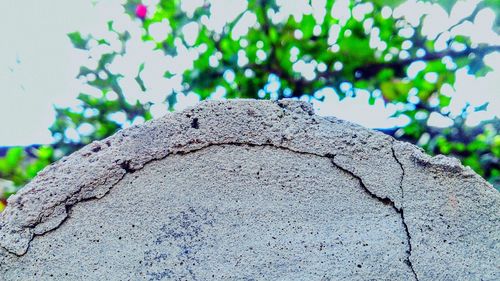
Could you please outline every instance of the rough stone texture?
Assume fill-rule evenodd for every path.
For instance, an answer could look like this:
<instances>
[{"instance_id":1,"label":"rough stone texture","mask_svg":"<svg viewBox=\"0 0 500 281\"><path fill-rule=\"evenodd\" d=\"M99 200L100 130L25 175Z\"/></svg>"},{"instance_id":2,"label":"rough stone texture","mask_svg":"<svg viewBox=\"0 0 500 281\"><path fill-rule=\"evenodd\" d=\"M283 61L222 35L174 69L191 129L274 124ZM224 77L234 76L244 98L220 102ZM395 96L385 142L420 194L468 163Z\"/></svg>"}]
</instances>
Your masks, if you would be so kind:
<instances>
[{"instance_id":1,"label":"rough stone texture","mask_svg":"<svg viewBox=\"0 0 500 281\"><path fill-rule=\"evenodd\" d=\"M4 280L224 280L499 280L500 196L488 183L452 158L430 157L414 146L396 141L385 135L336 119L315 116L309 104L286 101L246 101L205 102L194 108L124 130L109 138L92 144L48 167L16 195L9 198L9 207L0 215L0 273Z\"/></svg>"}]
</instances>

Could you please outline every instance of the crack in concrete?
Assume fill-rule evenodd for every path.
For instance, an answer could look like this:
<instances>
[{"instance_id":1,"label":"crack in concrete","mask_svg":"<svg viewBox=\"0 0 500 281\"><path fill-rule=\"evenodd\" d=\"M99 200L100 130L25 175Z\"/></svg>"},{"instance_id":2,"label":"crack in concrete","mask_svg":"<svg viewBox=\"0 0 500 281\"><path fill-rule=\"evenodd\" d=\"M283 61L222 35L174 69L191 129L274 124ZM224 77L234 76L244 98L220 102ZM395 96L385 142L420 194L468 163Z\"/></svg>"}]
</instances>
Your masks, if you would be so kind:
<instances>
[{"instance_id":1,"label":"crack in concrete","mask_svg":"<svg viewBox=\"0 0 500 281\"><path fill-rule=\"evenodd\" d=\"M405 170L403 165L400 161L396 154L394 147L394 140L392 140L391 143L391 148L393 157L400 167L402 172L400 181L401 197L401 204L400 213L403 225L404 226L407 237L408 245L409 245L407 262L416 280L419 281L418 276L415 270L411 261L412 250L411 235L407 224L405 220L404 213L404 192L403 183L405 176Z\"/></svg>"},{"instance_id":2,"label":"crack in concrete","mask_svg":"<svg viewBox=\"0 0 500 281\"><path fill-rule=\"evenodd\" d=\"M84 186L81 186L78 190L67 197L66 201L60 204L61 205L53 206L54 210L60 206L64 206L65 210L65 217L53 228L41 233L34 233L29 241L27 246L25 250L20 254L12 251L2 246L0 248L2 248L8 252L17 256L17 257L21 257L25 255L28 251L32 241L37 237L43 236L56 230L67 221L70 217L70 213L73 206L79 203L88 201L97 200L101 199L109 193L113 187L119 184L127 174L132 173L137 170L126 170L127 172L123 174L121 178L117 180L117 182L112 185L102 196L98 197L97 196L86 198L81 199L77 199L72 203L67 203L75 196L76 196L83 190ZM34 229L40 224L43 217L38 218L38 224L32 225L27 228ZM158 160L158 161L167 157L159 159L153 159L144 164L145 165L151 162Z\"/></svg>"},{"instance_id":3,"label":"crack in concrete","mask_svg":"<svg viewBox=\"0 0 500 281\"><path fill-rule=\"evenodd\" d=\"M270 147L287 150L299 154L328 158L335 167L348 174L359 181L360 185L367 194L376 200L381 202L385 205L391 206L401 217L403 227L407 237L407 242L409 246L408 256L405 262L410 268L414 275L416 280L418 281L417 275L413 268L410 258L411 254L411 237L404 219L403 210L396 207L395 203L387 197L379 197L367 187L360 176L343 167L335 161L335 154L322 154L297 150L293 149L289 147L272 144L262 144L239 142L223 142L219 143L209 143L205 146L185 151L171 152L160 158L153 158L142 164L140 168L135 169L126 164L124 168L123 163L118 164L125 172L115 183L110 186L106 193L99 197L96 196L78 200L70 204L67 203L76 195L83 190L84 186L80 187L77 192L74 193L67 197L66 201L54 207L54 209L63 204L66 211L66 215L57 226L42 233L34 234L32 236L28 243L26 250L20 254L11 251L2 246L6 251L19 257L23 256L27 253L31 243L35 237L41 236L54 231L66 222L69 218L72 207L80 202L95 200L99 200L105 196L117 185L124 179L126 175L142 169L150 163L163 160L168 157L174 155L184 155L196 152L215 146L238 146L261 147ZM393 147L391 146L395 159L403 170L403 166L395 156ZM404 173L404 169L400 186L402 191L402 184ZM38 225L34 225L29 227L34 229Z\"/></svg>"},{"instance_id":4,"label":"crack in concrete","mask_svg":"<svg viewBox=\"0 0 500 281\"><path fill-rule=\"evenodd\" d=\"M364 190L368 194L373 198L383 203L383 204L391 206L401 217L402 224L407 238L408 248L407 253L407 257L405 262L409 267L417 281L419 280L417 275L413 267L413 265L410 259L412 250L411 237L408 227L405 221L403 207L399 208L395 205L394 201L387 197L380 197L371 191L364 182L361 177L339 165L335 160L335 155L331 155L330 158L333 165L348 174L355 178L359 181L360 185ZM400 185L402 191L402 184L404 176L404 172L402 164L398 161L400 160L396 158L395 159L399 164L402 170L401 182ZM394 154L394 151L392 145L391 147Z\"/></svg>"}]
</instances>

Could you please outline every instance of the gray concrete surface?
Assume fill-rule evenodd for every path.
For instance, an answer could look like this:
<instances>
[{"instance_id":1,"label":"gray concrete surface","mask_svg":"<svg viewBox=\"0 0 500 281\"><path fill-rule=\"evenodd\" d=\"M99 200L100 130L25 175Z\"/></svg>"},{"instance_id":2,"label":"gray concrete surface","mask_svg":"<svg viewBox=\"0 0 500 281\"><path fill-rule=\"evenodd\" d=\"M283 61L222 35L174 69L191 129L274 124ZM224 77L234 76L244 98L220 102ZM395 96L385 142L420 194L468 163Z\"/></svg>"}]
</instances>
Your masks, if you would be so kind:
<instances>
[{"instance_id":1,"label":"gray concrete surface","mask_svg":"<svg viewBox=\"0 0 500 281\"><path fill-rule=\"evenodd\" d=\"M452 158L428 156L414 146L396 141L385 135L337 119L315 116L309 104L286 101L241 101L205 102L196 107L121 131L107 139L95 142L48 167L16 195L9 198L9 206L0 216L0 273L3 280L499 280L500 196L487 182Z\"/></svg>"}]
</instances>

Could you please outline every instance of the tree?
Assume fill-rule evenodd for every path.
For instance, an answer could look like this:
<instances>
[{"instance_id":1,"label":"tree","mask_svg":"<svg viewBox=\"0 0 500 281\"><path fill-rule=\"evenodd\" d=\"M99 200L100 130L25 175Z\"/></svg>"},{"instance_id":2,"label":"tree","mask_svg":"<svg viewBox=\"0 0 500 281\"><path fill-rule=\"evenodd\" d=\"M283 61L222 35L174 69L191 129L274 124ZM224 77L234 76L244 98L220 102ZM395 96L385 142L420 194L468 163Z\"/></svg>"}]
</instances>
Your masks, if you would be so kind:
<instances>
[{"instance_id":1,"label":"tree","mask_svg":"<svg viewBox=\"0 0 500 281\"><path fill-rule=\"evenodd\" d=\"M492 69L482 61L486 55L500 51L500 45L474 44L469 37L457 31L461 25L473 20L482 9L490 8L498 15L500 6L497 0L482 0L469 14L435 37L427 36L423 33L425 13L414 23L393 12L403 1L346 1L320 0L305 1L299 12L287 13L287 1L249 0L223 24L214 24L216 3L209 1L193 1L199 4L190 10L179 0L163 0L154 6L146 6L135 0L128 0L124 5L124 11L139 23L143 32L141 39L171 61L183 54L189 54L192 60L186 67L171 68L167 63L162 71L164 81L181 81L180 86L155 98L172 109L178 99L192 94L204 99L216 97L270 99L293 98L322 100L321 89L332 89L340 98L357 95L360 91L369 92L371 104L378 100L399 105L395 116L405 116L409 120L406 126L385 131L397 138L420 145L429 153L455 156L498 187L500 176L499 160L500 154L499 119L488 120L476 127L465 126L469 112L485 110L489 104L476 108L466 107L459 115L451 113L448 106L454 97L442 89L453 87L457 71L464 68L477 76L485 76ZM81 108L57 108L57 119L50 129L56 140L52 147L62 155L70 153L94 140L109 136L124 126L150 119L152 102L128 99L123 87L124 74L113 69L113 63L124 58L131 35L128 31L115 29L114 22L109 21L107 31L115 36L115 43L100 37L75 32L68 35L74 47L90 53L94 48L109 48L101 54L95 67L81 67L79 76L100 93L98 97L84 92L79 97ZM138 62L134 82L145 96L149 89L144 73L149 67L147 62ZM452 125L443 129L429 126L429 117L436 114L453 121ZM425 1L436 2L450 12L455 1ZM78 136L70 136L68 129L79 129L83 126L91 128L84 133L76 130ZM171 31L162 37L155 34L162 28ZM409 68L421 67L416 74L410 75ZM118 113L122 116L121 122L109 117ZM498 32L498 16L494 30ZM0 171L0 177L8 177L4 173ZM117 41L121 45L111 48Z\"/></svg>"}]
</instances>

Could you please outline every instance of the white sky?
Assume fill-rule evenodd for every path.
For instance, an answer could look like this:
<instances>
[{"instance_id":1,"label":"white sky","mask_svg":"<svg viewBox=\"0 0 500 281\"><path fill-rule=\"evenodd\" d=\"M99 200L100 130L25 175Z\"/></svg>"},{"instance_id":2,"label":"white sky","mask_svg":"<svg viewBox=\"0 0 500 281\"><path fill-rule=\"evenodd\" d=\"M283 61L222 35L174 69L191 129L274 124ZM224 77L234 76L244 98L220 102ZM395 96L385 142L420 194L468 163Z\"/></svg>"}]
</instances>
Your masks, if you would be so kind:
<instances>
[{"instance_id":1,"label":"white sky","mask_svg":"<svg viewBox=\"0 0 500 281\"><path fill-rule=\"evenodd\" d=\"M115 27L129 30L132 34L126 57L116 59L112 67L117 71L125 74L125 78L120 83L130 99L148 100L154 102L153 110L154 116L160 116L167 111L163 99L171 90L179 87L179 75L166 80L162 77L166 64L175 73L191 66L192 54L186 49L180 50L181 58L164 57L159 51L153 51L151 45L141 41L139 23L131 20L123 13L118 0L107 0L94 5L88 0L53 0L49 1L29 0L0 0L3 12L0 20L0 145L25 145L35 143L50 143L52 139L48 128L54 120L53 104L72 106L77 104L76 96L82 91L92 93L81 80L75 79L80 66L94 63L85 57L85 53L73 48L66 34L74 31L111 36L106 31L106 21L115 20ZM484 78L476 79L461 71L457 76L456 91L449 89L454 98L450 110L459 110L466 102L479 106L486 101L490 102L489 111L470 117L471 126L480 120L500 115L499 83L500 79L500 53L488 56L486 62L496 70ZM395 110L394 106L385 106L381 100L374 106L369 106L367 93L360 92L357 98L350 98L340 101L334 93L325 90L317 94L325 96L325 103L315 105L321 115L332 115L359 123L368 127L389 127L399 124L405 120L387 120ZM431 15L425 22L425 33L432 35L452 25L470 9L475 0L459 3L454 9L450 17L442 10L436 6L417 4L413 0L406 3L404 7L394 12L409 16L410 21L419 13L430 11ZM500 45L500 38L490 30L495 16L491 10L485 10L479 14L473 24L464 25L461 29L472 34L474 42L493 42ZM219 0L213 8L215 13L220 13L229 17L241 8L241 1ZM144 61L145 68L142 74L148 89L147 95L140 95L134 80L138 67ZM195 95L179 96L178 110L197 102L199 98ZM169 28L167 23L156 26L156 36L160 37L167 35ZM215 29L221 26L220 17L207 19ZM294 14L297 5L288 5L289 13ZM194 4L200 1L189 0L182 3ZM219 97L224 93L214 93L214 98ZM186 32L194 28L188 25Z\"/></svg>"}]
</instances>

